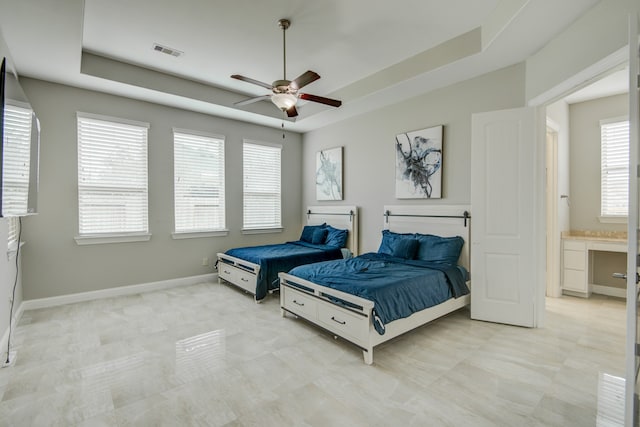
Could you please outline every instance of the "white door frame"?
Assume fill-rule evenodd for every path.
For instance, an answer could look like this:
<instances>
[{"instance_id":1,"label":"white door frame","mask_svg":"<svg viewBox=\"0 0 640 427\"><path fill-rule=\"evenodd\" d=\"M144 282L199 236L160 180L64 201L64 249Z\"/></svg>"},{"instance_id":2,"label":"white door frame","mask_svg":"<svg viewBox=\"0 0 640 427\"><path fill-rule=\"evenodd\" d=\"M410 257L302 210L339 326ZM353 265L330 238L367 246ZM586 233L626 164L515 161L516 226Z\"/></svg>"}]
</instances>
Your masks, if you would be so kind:
<instances>
[{"instance_id":1,"label":"white door frame","mask_svg":"<svg viewBox=\"0 0 640 427\"><path fill-rule=\"evenodd\" d=\"M544 160L537 167L541 172L541 176L545 177L545 163L546 157L544 153L546 146L545 138L546 130L546 106L581 88L614 69L628 62L628 47L620 49L557 85L528 101L527 105L538 108L538 116L540 120L537 129L540 135L538 148L543 151L539 158ZM543 222L541 230L546 230L546 187L544 179L538 179L536 188L539 202L537 206L541 207L536 212L537 216ZM541 232L535 245L542 251L538 259L545 261L541 263L541 277L546 277L546 244L545 240L546 232ZM546 286L541 284L538 290L537 299L538 307L537 314L541 320L539 325L543 324Z\"/></svg>"},{"instance_id":2,"label":"white door frame","mask_svg":"<svg viewBox=\"0 0 640 427\"><path fill-rule=\"evenodd\" d=\"M547 214L546 231L546 296L553 297L561 297L560 271L560 248L561 240L559 230L558 205L559 201L558 180L558 141L559 125L547 117L546 122L547 131L546 136L546 201L547 205L546 210Z\"/></svg>"},{"instance_id":3,"label":"white door frame","mask_svg":"<svg viewBox=\"0 0 640 427\"><path fill-rule=\"evenodd\" d=\"M639 128L638 119L640 113L639 109L638 88L640 72L638 35L639 31L639 16L635 13L629 15L629 40L628 44L629 70L629 164L630 169L629 184L628 224L627 231L628 238L627 259L627 290L626 294L627 308L626 340L625 409L625 427L637 426L638 418L637 384L638 366L637 368L638 356L637 332L638 322L638 287L637 283L639 242L638 234L639 220L639 179L638 172L640 156Z\"/></svg>"}]
</instances>

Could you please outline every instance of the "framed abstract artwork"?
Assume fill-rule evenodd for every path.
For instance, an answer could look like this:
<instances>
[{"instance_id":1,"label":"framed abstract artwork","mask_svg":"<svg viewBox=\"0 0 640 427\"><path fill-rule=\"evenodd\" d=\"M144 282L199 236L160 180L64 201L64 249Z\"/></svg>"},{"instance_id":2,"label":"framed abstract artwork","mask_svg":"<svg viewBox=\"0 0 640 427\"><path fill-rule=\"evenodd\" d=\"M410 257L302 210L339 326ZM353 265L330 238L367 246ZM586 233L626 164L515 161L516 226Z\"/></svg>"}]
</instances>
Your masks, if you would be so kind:
<instances>
[{"instance_id":1,"label":"framed abstract artwork","mask_svg":"<svg viewBox=\"0 0 640 427\"><path fill-rule=\"evenodd\" d=\"M343 196L342 177L342 147L338 147L317 152L316 159L316 196L317 200L342 200Z\"/></svg>"},{"instance_id":2,"label":"framed abstract artwork","mask_svg":"<svg viewBox=\"0 0 640 427\"><path fill-rule=\"evenodd\" d=\"M401 199L426 198L442 198L442 144L443 126L436 126L430 128L398 134L395 141L396 153L396 198Z\"/></svg>"}]
</instances>

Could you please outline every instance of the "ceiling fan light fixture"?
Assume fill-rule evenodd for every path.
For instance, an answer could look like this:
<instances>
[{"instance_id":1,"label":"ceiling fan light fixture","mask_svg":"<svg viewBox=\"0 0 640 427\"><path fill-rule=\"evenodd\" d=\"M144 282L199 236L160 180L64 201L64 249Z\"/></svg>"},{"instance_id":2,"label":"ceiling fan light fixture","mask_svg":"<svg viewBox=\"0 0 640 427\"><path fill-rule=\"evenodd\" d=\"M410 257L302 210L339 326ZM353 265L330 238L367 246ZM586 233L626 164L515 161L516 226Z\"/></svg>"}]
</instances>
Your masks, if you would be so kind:
<instances>
[{"instance_id":1,"label":"ceiling fan light fixture","mask_svg":"<svg viewBox=\"0 0 640 427\"><path fill-rule=\"evenodd\" d=\"M271 96L271 100L277 107L283 111L285 111L296 105L297 100L296 96L290 93L278 93Z\"/></svg>"},{"instance_id":2,"label":"ceiling fan light fixture","mask_svg":"<svg viewBox=\"0 0 640 427\"><path fill-rule=\"evenodd\" d=\"M231 75L232 78L254 84L270 90L273 94L253 97L234 103L234 105L242 106L251 103L268 99L275 105L290 118L299 116L296 106L298 98L335 107L341 107L341 101L310 94L297 92L307 85L319 79L320 75L313 71L309 70L305 72L293 80L286 79L286 41L285 34L290 25L289 19L282 19L277 22L279 26L283 31L283 79L274 81L271 85L266 83L237 74Z\"/></svg>"}]
</instances>

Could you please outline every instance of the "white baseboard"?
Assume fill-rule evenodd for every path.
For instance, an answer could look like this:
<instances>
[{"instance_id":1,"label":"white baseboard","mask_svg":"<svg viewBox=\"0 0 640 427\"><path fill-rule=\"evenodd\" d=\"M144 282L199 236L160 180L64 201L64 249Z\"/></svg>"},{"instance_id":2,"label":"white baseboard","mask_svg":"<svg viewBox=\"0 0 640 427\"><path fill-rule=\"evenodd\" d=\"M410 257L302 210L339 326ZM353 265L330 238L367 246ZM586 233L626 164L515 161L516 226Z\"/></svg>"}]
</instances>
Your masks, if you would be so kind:
<instances>
[{"instance_id":1,"label":"white baseboard","mask_svg":"<svg viewBox=\"0 0 640 427\"><path fill-rule=\"evenodd\" d=\"M6 361L7 353L7 348L9 337L9 328L7 327L2 336L0 340L0 362L3 363ZM14 314L12 318L12 333L15 332L15 327L19 322L23 314L24 310L24 302L21 302Z\"/></svg>"},{"instance_id":2,"label":"white baseboard","mask_svg":"<svg viewBox=\"0 0 640 427\"><path fill-rule=\"evenodd\" d=\"M99 290L52 297L28 300L24 301L21 305L25 311L30 310L58 306L67 304L120 296L130 295L182 286L186 286L206 282L212 282L217 280L217 272L208 274L167 280L142 284L123 286Z\"/></svg>"},{"instance_id":3,"label":"white baseboard","mask_svg":"<svg viewBox=\"0 0 640 427\"><path fill-rule=\"evenodd\" d=\"M626 289L622 288L617 288L609 286L605 286L592 284L591 287L592 293L616 297L626 299Z\"/></svg>"}]
</instances>

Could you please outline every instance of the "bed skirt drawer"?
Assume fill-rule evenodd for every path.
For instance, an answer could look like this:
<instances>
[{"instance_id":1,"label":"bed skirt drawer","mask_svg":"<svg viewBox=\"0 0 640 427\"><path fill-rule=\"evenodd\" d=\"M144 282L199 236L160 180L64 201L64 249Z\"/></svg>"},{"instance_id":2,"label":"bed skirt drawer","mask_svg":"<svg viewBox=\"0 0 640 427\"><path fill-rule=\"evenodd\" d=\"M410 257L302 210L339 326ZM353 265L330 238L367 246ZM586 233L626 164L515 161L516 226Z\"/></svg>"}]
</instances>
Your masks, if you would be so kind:
<instances>
[{"instance_id":1,"label":"bed skirt drawer","mask_svg":"<svg viewBox=\"0 0 640 427\"><path fill-rule=\"evenodd\" d=\"M368 321L366 317L355 314L343 309L325 303L318 306L318 320L324 327L339 334L344 337L352 340L356 343L360 343L365 342L368 332Z\"/></svg>"},{"instance_id":2,"label":"bed skirt drawer","mask_svg":"<svg viewBox=\"0 0 640 427\"><path fill-rule=\"evenodd\" d=\"M242 270L241 269L237 269L234 274L235 274L235 284L240 287L252 293L256 293L256 283L257 285L256 275L250 273Z\"/></svg>"},{"instance_id":3,"label":"bed skirt drawer","mask_svg":"<svg viewBox=\"0 0 640 427\"><path fill-rule=\"evenodd\" d=\"M229 265L225 265L225 264L221 262L220 265L218 275L219 273L219 277L227 281L231 282L235 282L236 276L236 269L233 267Z\"/></svg>"},{"instance_id":4,"label":"bed skirt drawer","mask_svg":"<svg viewBox=\"0 0 640 427\"><path fill-rule=\"evenodd\" d=\"M284 288L284 308L291 312L299 315L310 320L314 320L316 318L317 308L317 301L312 297L288 287Z\"/></svg>"}]
</instances>

